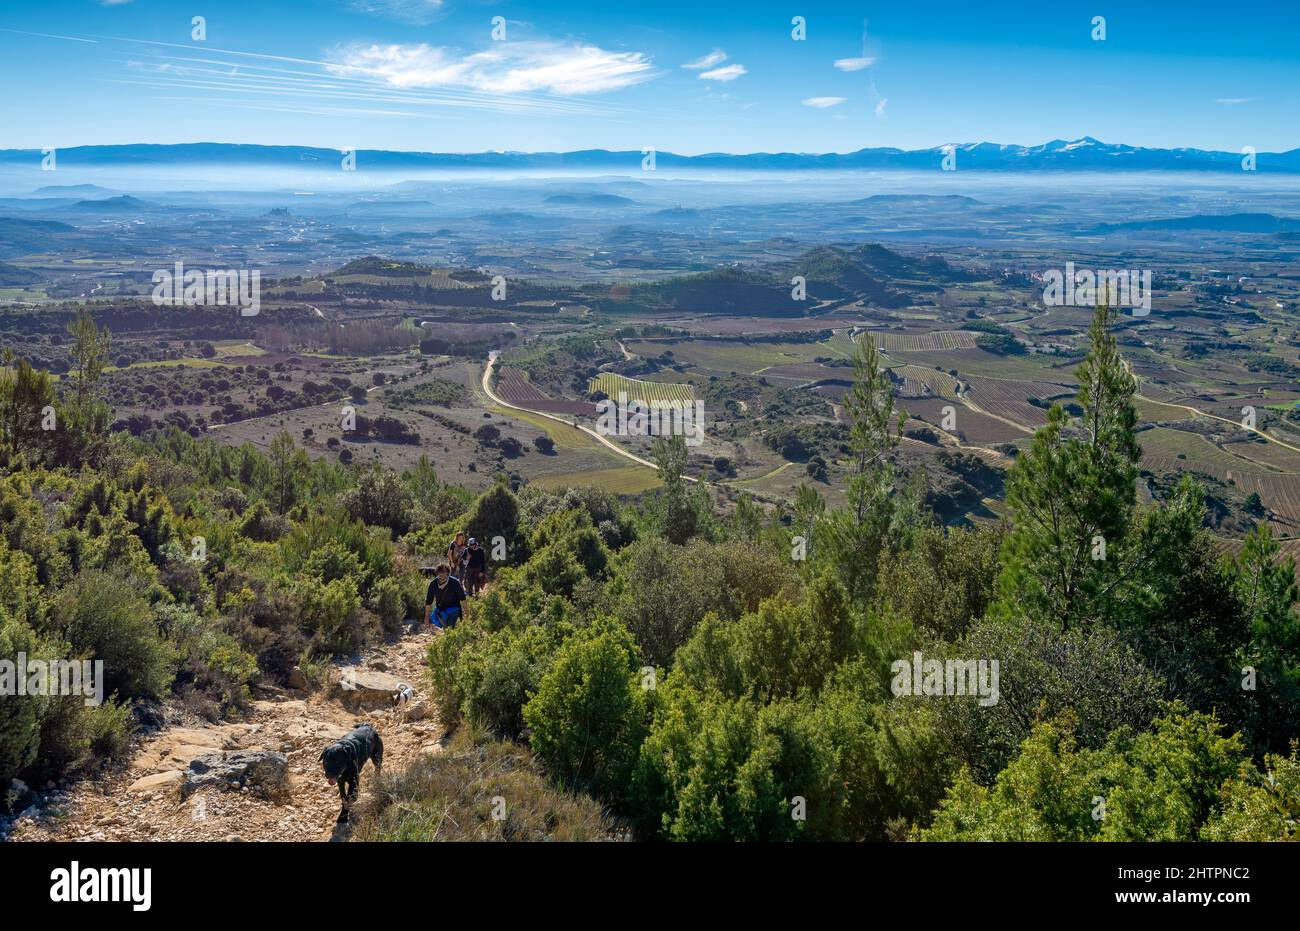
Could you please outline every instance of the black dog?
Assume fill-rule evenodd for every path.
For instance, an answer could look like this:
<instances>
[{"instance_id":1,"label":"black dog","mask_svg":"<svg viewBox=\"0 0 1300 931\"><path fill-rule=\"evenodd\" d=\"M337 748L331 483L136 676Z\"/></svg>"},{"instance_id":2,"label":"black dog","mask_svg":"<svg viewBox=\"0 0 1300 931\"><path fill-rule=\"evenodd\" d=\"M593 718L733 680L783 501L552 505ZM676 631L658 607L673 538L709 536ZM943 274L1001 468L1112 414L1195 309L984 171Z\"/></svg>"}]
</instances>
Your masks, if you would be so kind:
<instances>
[{"instance_id":1,"label":"black dog","mask_svg":"<svg viewBox=\"0 0 1300 931\"><path fill-rule=\"evenodd\" d=\"M358 723L351 732L326 747L320 757L330 784L338 786L342 807L337 823L348 822L349 806L358 796L360 771L368 759L373 761L376 772L382 770L383 742L374 727L366 723Z\"/></svg>"}]
</instances>

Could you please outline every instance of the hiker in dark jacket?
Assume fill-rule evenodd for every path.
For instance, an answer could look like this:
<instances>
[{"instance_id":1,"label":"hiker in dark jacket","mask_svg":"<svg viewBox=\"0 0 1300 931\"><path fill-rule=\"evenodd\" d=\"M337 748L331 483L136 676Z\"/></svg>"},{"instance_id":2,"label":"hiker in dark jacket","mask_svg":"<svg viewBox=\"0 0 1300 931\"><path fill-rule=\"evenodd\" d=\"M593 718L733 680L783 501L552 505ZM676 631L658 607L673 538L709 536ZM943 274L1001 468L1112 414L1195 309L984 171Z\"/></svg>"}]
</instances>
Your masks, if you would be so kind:
<instances>
[{"instance_id":1,"label":"hiker in dark jacket","mask_svg":"<svg viewBox=\"0 0 1300 931\"><path fill-rule=\"evenodd\" d=\"M435 577L430 583L426 597L426 617L429 624L445 629L454 627L462 612L462 603L467 596L459 579L451 575L447 563L439 563L435 569Z\"/></svg>"},{"instance_id":2,"label":"hiker in dark jacket","mask_svg":"<svg viewBox=\"0 0 1300 931\"><path fill-rule=\"evenodd\" d=\"M486 550L480 546L475 538L469 538L466 554L466 568L464 577L465 589L470 596L477 595L482 588L486 581L487 568Z\"/></svg>"}]
</instances>

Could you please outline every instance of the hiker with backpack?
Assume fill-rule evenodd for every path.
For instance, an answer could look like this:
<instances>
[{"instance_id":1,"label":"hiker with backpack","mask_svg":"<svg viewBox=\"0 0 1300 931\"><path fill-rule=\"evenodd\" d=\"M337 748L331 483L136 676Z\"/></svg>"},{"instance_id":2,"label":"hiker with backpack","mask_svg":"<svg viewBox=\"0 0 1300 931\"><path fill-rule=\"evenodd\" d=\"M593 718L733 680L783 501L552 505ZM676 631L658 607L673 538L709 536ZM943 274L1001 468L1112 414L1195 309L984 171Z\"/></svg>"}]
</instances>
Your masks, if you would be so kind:
<instances>
[{"instance_id":1,"label":"hiker with backpack","mask_svg":"<svg viewBox=\"0 0 1300 931\"><path fill-rule=\"evenodd\" d=\"M466 590L470 596L478 595L486 581L487 569L486 550L480 546L475 538L469 538L467 546L465 573L463 577Z\"/></svg>"},{"instance_id":2,"label":"hiker with backpack","mask_svg":"<svg viewBox=\"0 0 1300 931\"><path fill-rule=\"evenodd\" d=\"M434 577L428 588L425 607L427 623L445 630L454 627L462 613L462 604L466 597L466 593L459 578L451 575L449 566L445 563L439 563L435 568Z\"/></svg>"},{"instance_id":3,"label":"hiker with backpack","mask_svg":"<svg viewBox=\"0 0 1300 931\"><path fill-rule=\"evenodd\" d=\"M453 540L449 545L447 551L447 561L453 574L462 579L465 577L465 570L466 554L468 550L467 535L464 530L457 532Z\"/></svg>"}]
</instances>

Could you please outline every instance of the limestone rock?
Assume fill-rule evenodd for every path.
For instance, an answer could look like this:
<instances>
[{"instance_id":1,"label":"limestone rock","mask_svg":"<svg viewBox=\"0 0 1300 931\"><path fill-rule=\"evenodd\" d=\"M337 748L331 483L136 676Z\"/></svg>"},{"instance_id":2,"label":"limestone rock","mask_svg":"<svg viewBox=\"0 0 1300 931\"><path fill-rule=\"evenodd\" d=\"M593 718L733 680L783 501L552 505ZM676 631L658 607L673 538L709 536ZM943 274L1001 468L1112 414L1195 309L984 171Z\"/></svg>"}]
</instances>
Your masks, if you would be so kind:
<instances>
[{"instance_id":1,"label":"limestone rock","mask_svg":"<svg viewBox=\"0 0 1300 931\"><path fill-rule=\"evenodd\" d=\"M338 684L340 700L345 707L354 712L391 707L392 698L401 682L398 678L385 672L369 669L348 667L339 677Z\"/></svg>"},{"instance_id":2,"label":"limestone rock","mask_svg":"<svg viewBox=\"0 0 1300 931\"><path fill-rule=\"evenodd\" d=\"M128 787L127 792L132 793L142 793L171 787L180 783L185 775L179 770L170 770L139 778Z\"/></svg>"},{"instance_id":3,"label":"limestone rock","mask_svg":"<svg viewBox=\"0 0 1300 931\"><path fill-rule=\"evenodd\" d=\"M261 750L242 750L224 754L207 754L192 761L184 773L180 788L182 798L186 798L195 791L206 786L230 789L254 788L266 794L280 793L286 785L288 773L288 757L280 752Z\"/></svg>"}]
</instances>

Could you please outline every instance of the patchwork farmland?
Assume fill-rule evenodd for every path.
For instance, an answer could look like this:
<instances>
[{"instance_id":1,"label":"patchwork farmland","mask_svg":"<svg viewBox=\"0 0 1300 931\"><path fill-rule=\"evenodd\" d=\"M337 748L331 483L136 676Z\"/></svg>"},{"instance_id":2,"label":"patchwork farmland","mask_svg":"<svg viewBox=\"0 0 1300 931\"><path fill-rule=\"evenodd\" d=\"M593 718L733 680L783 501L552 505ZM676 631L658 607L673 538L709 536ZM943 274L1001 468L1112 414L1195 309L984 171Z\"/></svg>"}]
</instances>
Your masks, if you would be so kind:
<instances>
[{"instance_id":1,"label":"patchwork farmland","mask_svg":"<svg viewBox=\"0 0 1300 931\"><path fill-rule=\"evenodd\" d=\"M553 398L531 383L523 371L513 368L504 368L500 371L496 388L499 395L509 403L530 409L550 413L584 415L593 415L596 411L594 405L586 401Z\"/></svg>"},{"instance_id":2,"label":"patchwork farmland","mask_svg":"<svg viewBox=\"0 0 1300 931\"><path fill-rule=\"evenodd\" d=\"M917 333L873 332L868 333L877 347L886 352L942 351L962 349L976 349L976 333L964 331L937 331Z\"/></svg>"},{"instance_id":3,"label":"patchwork farmland","mask_svg":"<svg viewBox=\"0 0 1300 931\"><path fill-rule=\"evenodd\" d=\"M592 393L601 392L610 398L617 399L624 393L629 401L689 403L694 400L693 390L689 384L645 381L611 373L602 373L591 380L589 389Z\"/></svg>"}]
</instances>

